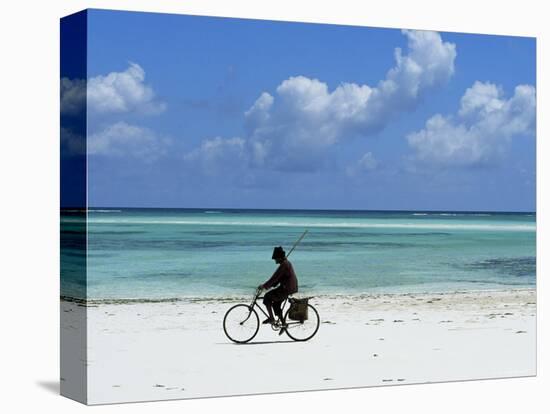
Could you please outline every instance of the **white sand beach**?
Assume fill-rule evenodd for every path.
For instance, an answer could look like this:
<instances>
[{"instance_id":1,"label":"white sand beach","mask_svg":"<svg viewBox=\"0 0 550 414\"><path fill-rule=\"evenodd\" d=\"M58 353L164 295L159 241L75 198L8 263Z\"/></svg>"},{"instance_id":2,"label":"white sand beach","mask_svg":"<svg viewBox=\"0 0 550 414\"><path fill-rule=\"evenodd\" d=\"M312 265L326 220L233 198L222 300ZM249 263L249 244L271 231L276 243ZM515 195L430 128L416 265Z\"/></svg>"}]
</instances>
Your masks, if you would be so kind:
<instances>
[{"instance_id":1,"label":"white sand beach","mask_svg":"<svg viewBox=\"0 0 550 414\"><path fill-rule=\"evenodd\" d=\"M243 345L233 344L223 335L222 320L225 312L236 300L195 300L154 303L104 304L88 306L88 403L93 404L328 389L536 375L536 293L534 289L435 294L390 294L347 296L324 296L311 299L321 316L320 331L309 342L294 342L263 325L251 343ZM62 326L67 327L83 307L71 302L62 302ZM63 373L65 381L71 381L70 374Z\"/></svg>"}]
</instances>

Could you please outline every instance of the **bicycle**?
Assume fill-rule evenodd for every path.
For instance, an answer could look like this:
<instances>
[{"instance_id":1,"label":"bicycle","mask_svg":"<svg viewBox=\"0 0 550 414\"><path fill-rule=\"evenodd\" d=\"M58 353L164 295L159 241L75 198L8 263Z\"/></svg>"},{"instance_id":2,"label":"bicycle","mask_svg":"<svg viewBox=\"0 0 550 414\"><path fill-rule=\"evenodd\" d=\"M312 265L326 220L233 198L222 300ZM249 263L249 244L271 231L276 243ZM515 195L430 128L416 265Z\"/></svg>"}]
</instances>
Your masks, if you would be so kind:
<instances>
[{"instance_id":1,"label":"bicycle","mask_svg":"<svg viewBox=\"0 0 550 414\"><path fill-rule=\"evenodd\" d=\"M260 324L260 320L255 308L258 308L267 318L269 315L256 301L260 299L261 289L257 289L250 305L244 304L237 304L230 308L226 313L223 320L223 328L226 335L231 341L241 344L249 342L255 337L259 330ZM279 318L270 326L274 331L278 331L281 335L283 330L293 341L306 341L312 338L318 331L320 324L320 320L318 312L312 305L307 303L308 315L307 319L301 320L293 320L289 318L290 306L283 314L283 318ZM289 296L284 302L282 306L283 312L287 302L292 306L296 299Z\"/></svg>"}]
</instances>

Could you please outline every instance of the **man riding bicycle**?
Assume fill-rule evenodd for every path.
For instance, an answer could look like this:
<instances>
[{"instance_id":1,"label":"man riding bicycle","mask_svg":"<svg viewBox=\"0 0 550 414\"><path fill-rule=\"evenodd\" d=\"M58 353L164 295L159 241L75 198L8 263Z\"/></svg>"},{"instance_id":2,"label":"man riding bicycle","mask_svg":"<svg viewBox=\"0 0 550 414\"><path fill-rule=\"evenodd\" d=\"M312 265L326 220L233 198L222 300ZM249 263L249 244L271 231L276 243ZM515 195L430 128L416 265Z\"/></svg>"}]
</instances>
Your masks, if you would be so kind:
<instances>
[{"instance_id":1,"label":"man riding bicycle","mask_svg":"<svg viewBox=\"0 0 550 414\"><path fill-rule=\"evenodd\" d=\"M259 286L259 289L268 289L274 286L279 285L265 294L263 302L267 309L269 316L262 324L271 324L275 323L273 312L282 320L282 311L281 304L289 295L298 292L298 282L292 264L287 260L285 250L280 246L274 248L272 258L279 266L269 280Z\"/></svg>"}]
</instances>

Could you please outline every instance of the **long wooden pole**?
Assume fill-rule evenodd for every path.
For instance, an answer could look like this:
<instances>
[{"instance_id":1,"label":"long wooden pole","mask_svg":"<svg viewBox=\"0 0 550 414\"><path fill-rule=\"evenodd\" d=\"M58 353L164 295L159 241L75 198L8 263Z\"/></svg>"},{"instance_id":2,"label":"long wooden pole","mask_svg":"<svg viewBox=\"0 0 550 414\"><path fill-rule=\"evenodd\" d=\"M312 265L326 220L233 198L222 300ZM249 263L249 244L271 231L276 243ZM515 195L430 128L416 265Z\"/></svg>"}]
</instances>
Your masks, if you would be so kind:
<instances>
[{"instance_id":1,"label":"long wooden pole","mask_svg":"<svg viewBox=\"0 0 550 414\"><path fill-rule=\"evenodd\" d=\"M298 245L308 232L307 228L302 235L300 237L294 244L289 252L286 256L288 258L297 245Z\"/></svg>"}]
</instances>

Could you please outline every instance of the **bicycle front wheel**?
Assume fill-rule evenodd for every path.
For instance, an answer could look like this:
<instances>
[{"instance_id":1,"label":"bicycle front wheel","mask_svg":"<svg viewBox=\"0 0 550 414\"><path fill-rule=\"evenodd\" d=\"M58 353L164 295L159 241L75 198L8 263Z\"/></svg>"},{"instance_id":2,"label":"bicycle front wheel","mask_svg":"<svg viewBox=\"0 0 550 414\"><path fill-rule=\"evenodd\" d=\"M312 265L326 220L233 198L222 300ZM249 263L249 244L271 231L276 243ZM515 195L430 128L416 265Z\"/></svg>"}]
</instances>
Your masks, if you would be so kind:
<instances>
[{"instance_id":1,"label":"bicycle front wheel","mask_svg":"<svg viewBox=\"0 0 550 414\"><path fill-rule=\"evenodd\" d=\"M308 319L300 321L294 320L288 318L289 310L285 313L285 317L284 319L287 325L286 330L287 335L292 339L296 341L306 341L312 338L317 332L319 328L320 324L320 319L317 311L312 305L308 304Z\"/></svg>"},{"instance_id":2,"label":"bicycle front wheel","mask_svg":"<svg viewBox=\"0 0 550 414\"><path fill-rule=\"evenodd\" d=\"M253 308L248 305L243 304L239 304L230 308L226 313L223 320L223 328L226 335L231 341L238 343L246 343L253 339L256 335L259 329L259 318L257 313Z\"/></svg>"}]
</instances>

